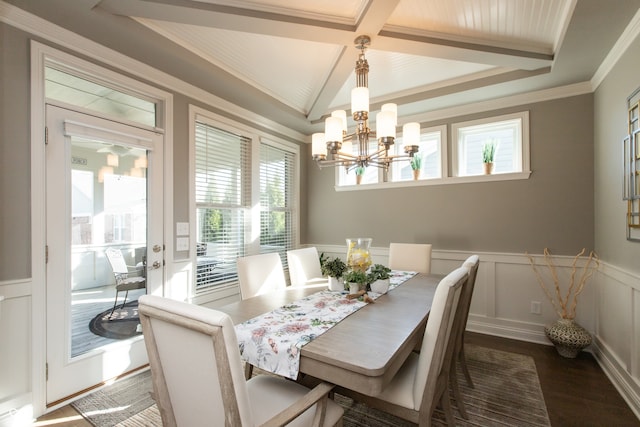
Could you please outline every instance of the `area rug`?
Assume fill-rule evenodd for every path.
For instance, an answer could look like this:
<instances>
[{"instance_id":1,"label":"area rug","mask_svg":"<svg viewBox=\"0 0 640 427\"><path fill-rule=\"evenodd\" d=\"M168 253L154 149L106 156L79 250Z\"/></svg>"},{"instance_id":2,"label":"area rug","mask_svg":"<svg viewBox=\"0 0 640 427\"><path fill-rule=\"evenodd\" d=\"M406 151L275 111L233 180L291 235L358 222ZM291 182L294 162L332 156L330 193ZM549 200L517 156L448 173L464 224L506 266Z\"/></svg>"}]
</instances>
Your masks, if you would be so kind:
<instances>
[{"instance_id":1,"label":"area rug","mask_svg":"<svg viewBox=\"0 0 640 427\"><path fill-rule=\"evenodd\" d=\"M475 385L474 389L467 387L464 377L459 376L461 389L469 416L469 420L464 420L454 406L454 411L456 426L550 426L549 420L533 359L529 356L489 349L478 346L468 345L465 349L467 357L467 364ZM122 380L71 404L92 424L98 427L122 426L135 427L162 426L159 413L151 397L151 387L150 372L146 371L133 377ZM345 409L344 420L344 427L407 427L416 425L368 407L336 393L335 400ZM434 425L445 426L443 414L437 411L434 417Z\"/></svg>"},{"instance_id":2,"label":"area rug","mask_svg":"<svg viewBox=\"0 0 640 427\"><path fill-rule=\"evenodd\" d=\"M91 332L97 335L113 339L127 339L143 333L139 326L140 322L138 312L138 301L137 300L126 303L124 307L118 306L111 316L111 308L99 314L92 319L89 324L89 328Z\"/></svg>"}]
</instances>

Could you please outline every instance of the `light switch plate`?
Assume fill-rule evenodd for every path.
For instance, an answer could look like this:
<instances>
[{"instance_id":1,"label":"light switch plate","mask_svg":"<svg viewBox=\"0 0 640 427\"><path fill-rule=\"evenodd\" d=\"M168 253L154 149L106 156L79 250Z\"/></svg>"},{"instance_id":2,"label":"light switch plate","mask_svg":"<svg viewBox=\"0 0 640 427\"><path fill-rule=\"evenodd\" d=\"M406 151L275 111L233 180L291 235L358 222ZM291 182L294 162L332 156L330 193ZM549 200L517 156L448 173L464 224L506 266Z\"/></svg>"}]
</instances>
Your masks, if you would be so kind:
<instances>
[{"instance_id":1,"label":"light switch plate","mask_svg":"<svg viewBox=\"0 0 640 427\"><path fill-rule=\"evenodd\" d=\"M176 250L179 251L188 251L189 249L189 238L187 237L180 237L176 239Z\"/></svg>"},{"instance_id":2,"label":"light switch plate","mask_svg":"<svg viewBox=\"0 0 640 427\"><path fill-rule=\"evenodd\" d=\"M176 225L176 235L179 236L188 236L189 234L189 223L187 222L177 222Z\"/></svg>"}]
</instances>

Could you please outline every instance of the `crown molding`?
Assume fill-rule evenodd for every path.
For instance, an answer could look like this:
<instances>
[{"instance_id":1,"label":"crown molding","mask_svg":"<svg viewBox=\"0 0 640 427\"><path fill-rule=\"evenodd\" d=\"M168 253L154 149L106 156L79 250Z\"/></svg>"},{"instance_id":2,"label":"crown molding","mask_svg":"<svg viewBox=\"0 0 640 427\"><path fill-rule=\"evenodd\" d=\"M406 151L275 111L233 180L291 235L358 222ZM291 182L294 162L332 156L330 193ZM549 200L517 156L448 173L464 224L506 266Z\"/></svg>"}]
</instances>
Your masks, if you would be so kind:
<instances>
[{"instance_id":1,"label":"crown molding","mask_svg":"<svg viewBox=\"0 0 640 427\"><path fill-rule=\"evenodd\" d=\"M101 63L114 66L143 80L155 82L193 99L215 107L243 119L248 120L267 129L298 141L304 141L306 135L284 126L267 118L233 104L213 94L183 81L148 65L72 32L12 5L0 0L0 21L36 36L40 37L47 41L69 49Z\"/></svg>"},{"instance_id":2,"label":"crown molding","mask_svg":"<svg viewBox=\"0 0 640 427\"><path fill-rule=\"evenodd\" d=\"M591 79L591 83L595 91L604 80L609 73L640 33L640 8L636 12L636 13L629 23L608 54L598 68Z\"/></svg>"},{"instance_id":3,"label":"crown molding","mask_svg":"<svg viewBox=\"0 0 640 427\"><path fill-rule=\"evenodd\" d=\"M510 96L445 108L439 110L416 114L403 119L409 121L427 122L446 119L454 117L507 108L563 98L585 94L594 92L590 81L579 83Z\"/></svg>"}]
</instances>

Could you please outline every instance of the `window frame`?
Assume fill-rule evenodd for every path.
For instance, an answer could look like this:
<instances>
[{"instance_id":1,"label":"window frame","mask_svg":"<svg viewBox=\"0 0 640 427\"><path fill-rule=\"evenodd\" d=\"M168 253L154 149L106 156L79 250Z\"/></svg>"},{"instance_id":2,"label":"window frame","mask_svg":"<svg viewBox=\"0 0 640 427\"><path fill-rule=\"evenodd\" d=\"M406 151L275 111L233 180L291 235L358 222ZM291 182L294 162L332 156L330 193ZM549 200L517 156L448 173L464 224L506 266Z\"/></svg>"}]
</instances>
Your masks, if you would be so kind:
<instances>
[{"instance_id":1,"label":"window frame","mask_svg":"<svg viewBox=\"0 0 640 427\"><path fill-rule=\"evenodd\" d=\"M394 173L393 168L400 165L408 165L409 159L398 162L392 162L388 175L389 181L383 182L383 169L372 166L368 167L362 184L358 185L355 182L355 172L351 171L346 175L343 167L335 167L336 171L335 176L336 189L359 189L384 188L408 185L415 185L416 181L408 179L393 181ZM439 161L440 173L440 177L428 178L421 178L417 180L418 181L437 180L447 176L448 172L447 137L447 129L446 125L440 125L421 129L420 135L421 140L435 133L439 133L439 149L440 157ZM390 151L392 155L404 154L404 152L397 152L403 146L402 137L398 137ZM377 171L377 182L367 182L367 178L374 174L368 170ZM343 184L345 177L350 183Z\"/></svg>"},{"instance_id":2,"label":"window frame","mask_svg":"<svg viewBox=\"0 0 640 427\"><path fill-rule=\"evenodd\" d=\"M248 162L250 166L249 200L247 205L245 221L244 240L245 255L259 254L261 250L260 239L261 224L260 185L260 174L261 148L263 144L290 152L294 155L293 189L292 224L292 247L299 247L300 220L300 147L296 144L258 130L197 106L189 105L189 176L190 188L189 201L190 233L192 237L189 247L189 258L191 262L190 297L197 298L227 289L238 289L238 280L229 280L218 285L205 286L201 289L196 289L196 269L197 261L196 244L199 237L197 231L197 209L195 193L196 189L195 174L195 153L196 121L200 122L233 134L239 135L250 140L250 158ZM283 259L283 267L287 259Z\"/></svg>"},{"instance_id":3,"label":"window frame","mask_svg":"<svg viewBox=\"0 0 640 427\"><path fill-rule=\"evenodd\" d=\"M530 167L529 144L529 111L522 111L498 116L494 116L462 122L452 123L452 141L451 145L452 161L452 176L459 178L484 177L486 175L480 174L462 174L460 168L460 161L463 157L460 151L461 139L461 130L468 128L486 125L497 124L504 122L518 120L520 121L520 140L519 147L516 148L514 164L519 164L519 170L503 173L495 173L492 175L508 175L525 173L529 171Z\"/></svg>"},{"instance_id":4,"label":"window frame","mask_svg":"<svg viewBox=\"0 0 640 427\"><path fill-rule=\"evenodd\" d=\"M490 116L475 120L460 122L449 122L441 126L446 129L441 141L442 161L442 178L423 179L407 181L398 181L380 182L373 184L365 184L339 185L339 168L335 167L335 185L333 189L337 192L388 189L395 188L458 184L467 183L518 180L528 179L531 175L530 164L530 130L529 110L501 115ZM522 118L521 134L521 142L522 150L521 155L522 171L507 173L496 173L488 175L479 175L457 176L457 128L475 124L498 122L519 117ZM439 126L421 129L422 134ZM448 127L452 128L450 139L446 132Z\"/></svg>"}]
</instances>

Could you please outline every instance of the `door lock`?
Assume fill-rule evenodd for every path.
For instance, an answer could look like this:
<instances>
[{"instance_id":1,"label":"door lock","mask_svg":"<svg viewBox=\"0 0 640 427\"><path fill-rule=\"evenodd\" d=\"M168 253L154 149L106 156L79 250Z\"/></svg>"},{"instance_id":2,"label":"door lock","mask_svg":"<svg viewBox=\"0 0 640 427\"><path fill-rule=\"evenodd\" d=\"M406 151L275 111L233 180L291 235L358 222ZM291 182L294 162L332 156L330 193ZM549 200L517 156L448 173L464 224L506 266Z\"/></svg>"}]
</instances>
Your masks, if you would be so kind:
<instances>
[{"instance_id":1,"label":"door lock","mask_svg":"<svg viewBox=\"0 0 640 427\"><path fill-rule=\"evenodd\" d=\"M161 251L162 250L162 246L158 245L154 245L153 248L153 252L157 253Z\"/></svg>"}]
</instances>

